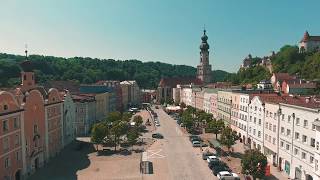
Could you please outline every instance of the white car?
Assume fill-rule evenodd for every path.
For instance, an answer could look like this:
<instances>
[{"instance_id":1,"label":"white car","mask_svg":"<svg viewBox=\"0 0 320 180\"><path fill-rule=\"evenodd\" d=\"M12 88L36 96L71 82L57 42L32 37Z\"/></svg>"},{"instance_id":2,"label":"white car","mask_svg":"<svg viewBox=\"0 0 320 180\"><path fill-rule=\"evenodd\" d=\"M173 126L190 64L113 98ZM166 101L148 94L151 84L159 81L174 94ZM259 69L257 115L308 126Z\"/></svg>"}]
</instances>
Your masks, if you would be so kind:
<instances>
[{"instance_id":1,"label":"white car","mask_svg":"<svg viewBox=\"0 0 320 180\"><path fill-rule=\"evenodd\" d=\"M156 126L160 126L159 122L156 122L155 124Z\"/></svg>"},{"instance_id":2,"label":"white car","mask_svg":"<svg viewBox=\"0 0 320 180\"><path fill-rule=\"evenodd\" d=\"M209 163L213 161L219 161L219 158L216 156L208 156L207 159L208 164Z\"/></svg>"},{"instance_id":3,"label":"white car","mask_svg":"<svg viewBox=\"0 0 320 180\"><path fill-rule=\"evenodd\" d=\"M240 180L240 177L235 173L231 173L227 171L222 171L217 174L218 179L229 180Z\"/></svg>"}]
</instances>

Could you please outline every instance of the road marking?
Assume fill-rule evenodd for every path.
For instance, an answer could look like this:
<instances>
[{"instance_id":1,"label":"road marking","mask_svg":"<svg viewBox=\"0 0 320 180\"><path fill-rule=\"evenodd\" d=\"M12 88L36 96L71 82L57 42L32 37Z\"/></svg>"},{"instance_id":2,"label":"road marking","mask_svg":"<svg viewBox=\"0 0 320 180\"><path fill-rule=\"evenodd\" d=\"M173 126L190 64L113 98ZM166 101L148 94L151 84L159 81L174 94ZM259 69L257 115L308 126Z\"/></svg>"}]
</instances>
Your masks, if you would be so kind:
<instances>
[{"instance_id":1,"label":"road marking","mask_svg":"<svg viewBox=\"0 0 320 180\"><path fill-rule=\"evenodd\" d=\"M157 149L159 150L147 150L147 151L148 155L149 153L151 154L149 155L148 156L148 159L157 158L165 158L165 156L159 153L163 150L161 149Z\"/></svg>"}]
</instances>

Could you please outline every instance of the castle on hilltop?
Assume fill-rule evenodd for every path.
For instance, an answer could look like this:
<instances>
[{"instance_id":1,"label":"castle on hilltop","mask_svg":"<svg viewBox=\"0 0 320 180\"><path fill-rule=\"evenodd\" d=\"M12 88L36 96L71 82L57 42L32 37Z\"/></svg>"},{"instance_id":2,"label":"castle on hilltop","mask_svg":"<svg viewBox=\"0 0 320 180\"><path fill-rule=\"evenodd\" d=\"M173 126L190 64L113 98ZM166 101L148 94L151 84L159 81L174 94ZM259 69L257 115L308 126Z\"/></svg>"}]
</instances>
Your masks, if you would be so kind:
<instances>
[{"instance_id":1,"label":"castle on hilltop","mask_svg":"<svg viewBox=\"0 0 320 180\"><path fill-rule=\"evenodd\" d=\"M320 50L320 36L310 36L307 30L304 34L303 38L300 40L299 45L299 50L301 53L310 51L319 50Z\"/></svg>"},{"instance_id":2,"label":"castle on hilltop","mask_svg":"<svg viewBox=\"0 0 320 180\"><path fill-rule=\"evenodd\" d=\"M243 60L242 64L240 65L240 69L246 69L250 67L260 66L264 67L268 69L271 74L272 72L272 65L271 58L275 56L275 52L273 51L272 50L271 55L267 56L265 56L262 58L257 58L259 57L254 58L253 59L251 54L250 54L246 57Z\"/></svg>"}]
</instances>

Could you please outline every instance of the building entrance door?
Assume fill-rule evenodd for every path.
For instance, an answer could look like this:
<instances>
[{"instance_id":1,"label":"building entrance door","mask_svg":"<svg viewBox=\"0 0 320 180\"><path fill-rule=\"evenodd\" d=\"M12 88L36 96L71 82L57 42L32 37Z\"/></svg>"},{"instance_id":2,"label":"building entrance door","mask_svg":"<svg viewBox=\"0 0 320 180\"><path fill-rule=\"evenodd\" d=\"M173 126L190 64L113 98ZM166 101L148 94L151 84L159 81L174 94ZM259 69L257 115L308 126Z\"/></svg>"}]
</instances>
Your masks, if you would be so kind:
<instances>
[{"instance_id":1,"label":"building entrance door","mask_svg":"<svg viewBox=\"0 0 320 180\"><path fill-rule=\"evenodd\" d=\"M302 173L300 169L296 167L295 170L295 179L300 180L301 180L301 177Z\"/></svg>"}]
</instances>

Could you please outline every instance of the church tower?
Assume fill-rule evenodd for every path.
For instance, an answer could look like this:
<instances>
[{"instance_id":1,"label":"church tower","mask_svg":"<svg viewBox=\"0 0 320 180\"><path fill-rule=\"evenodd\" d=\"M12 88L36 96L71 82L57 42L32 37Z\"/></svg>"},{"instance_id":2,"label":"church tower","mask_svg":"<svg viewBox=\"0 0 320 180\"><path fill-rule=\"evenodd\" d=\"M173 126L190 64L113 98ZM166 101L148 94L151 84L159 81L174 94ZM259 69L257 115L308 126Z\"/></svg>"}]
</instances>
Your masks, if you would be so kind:
<instances>
[{"instance_id":1,"label":"church tower","mask_svg":"<svg viewBox=\"0 0 320 180\"><path fill-rule=\"evenodd\" d=\"M202 42L200 46L200 63L197 67L197 78L201 80L202 80L203 84L206 84L211 83L211 79L212 73L211 66L209 63L209 44L207 43L208 37L206 34L206 30L204 28L203 35L201 38Z\"/></svg>"}]
</instances>

